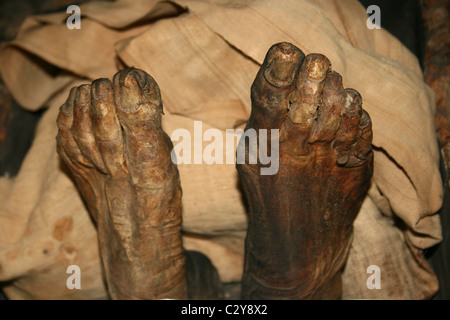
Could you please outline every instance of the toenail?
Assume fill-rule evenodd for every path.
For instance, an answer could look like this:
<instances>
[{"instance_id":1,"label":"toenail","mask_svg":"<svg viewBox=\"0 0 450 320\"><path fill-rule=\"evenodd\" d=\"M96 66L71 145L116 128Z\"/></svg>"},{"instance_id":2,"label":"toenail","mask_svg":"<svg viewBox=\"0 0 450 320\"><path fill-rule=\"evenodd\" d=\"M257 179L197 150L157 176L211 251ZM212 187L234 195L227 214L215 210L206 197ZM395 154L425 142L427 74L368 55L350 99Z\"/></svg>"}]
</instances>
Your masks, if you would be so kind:
<instances>
[{"instance_id":1,"label":"toenail","mask_svg":"<svg viewBox=\"0 0 450 320\"><path fill-rule=\"evenodd\" d=\"M89 102L90 96L90 85L86 84L87 85L82 85L78 87L78 90L76 96L76 100L79 104L84 105L88 102Z\"/></svg>"},{"instance_id":2,"label":"toenail","mask_svg":"<svg viewBox=\"0 0 450 320\"><path fill-rule=\"evenodd\" d=\"M280 46L278 51L272 49L271 55L268 59L267 66L264 75L267 81L271 84L276 87L283 87L291 84L293 81L298 70L300 66L300 63L304 56L302 52L291 45L290 47Z\"/></svg>"},{"instance_id":3,"label":"toenail","mask_svg":"<svg viewBox=\"0 0 450 320\"><path fill-rule=\"evenodd\" d=\"M77 92L78 87L72 87L70 91L69 96L65 102L61 107L60 110L63 114L67 115L71 115L73 112L73 106L74 102Z\"/></svg>"},{"instance_id":4,"label":"toenail","mask_svg":"<svg viewBox=\"0 0 450 320\"><path fill-rule=\"evenodd\" d=\"M92 87L91 92L93 98L97 100L104 99L110 92L111 89L112 91L112 86L111 82L107 79L97 79L92 83Z\"/></svg>"},{"instance_id":5,"label":"toenail","mask_svg":"<svg viewBox=\"0 0 450 320\"><path fill-rule=\"evenodd\" d=\"M346 94L346 98L344 106L344 110L343 110L348 117L353 117L357 116L361 114L361 105L362 101L361 97L357 91L353 89L345 89Z\"/></svg>"},{"instance_id":6,"label":"toenail","mask_svg":"<svg viewBox=\"0 0 450 320\"><path fill-rule=\"evenodd\" d=\"M340 155L337 159L337 164L343 166L341 165L345 165L349 160L349 158L348 154L344 153L346 154Z\"/></svg>"},{"instance_id":7,"label":"toenail","mask_svg":"<svg viewBox=\"0 0 450 320\"><path fill-rule=\"evenodd\" d=\"M352 101L355 105L360 105L362 104L362 100L361 96L357 90L350 88L348 88L344 90L346 92L347 96L347 97L351 97Z\"/></svg>"},{"instance_id":8,"label":"toenail","mask_svg":"<svg viewBox=\"0 0 450 320\"><path fill-rule=\"evenodd\" d=\"M331 88L336 89L341 88L342 86L342 78L339 73L335 72L336 71L331 71L328 75L328 80L331 85Z\"/></svg>"},{"instance_id":9,"label":"toenail","mask_svg":"<svg viewBox=\"0 0 450 320\"><path fill-rule=\"evenodd\" d=\"M306 72L309 77L314 80L323 80L326 76L330 67L331 64L327 57L323 55L319 54L312 54L307 57Z\"/></svg>"},{"instance_id":10,"label":"toenail","mask_svg":"<svg viewBox=\"0 0 450 320\"><path fill-rule=\"evenodd\" d=\"M331 65L330 61L324 55L318 54L311 54L306 57L306 72L309 78L319 81L324 79L326 76Z\"/></svg>"},{"instance_id":11,"label":"toenail","mask_svg":"<svg viewBox=\"0 0 450 320\"><path fill-rule=\"evenodd\" d=\"M150 88L150 84L147 77L140 70L136 69L130 69L127 73L124 79L124 86L129 88L138 86L137 87L140 89L144 91L148 91Z\"/></svg>"},{"instance_id":12,"label":"toenail","mask_svg":"<svg viewBox=\"0 0 450 320\"><path fill-rule=\"evenodd\" d=\"M368 114L364 109L362 112L362 114L360 120L360 127L363 128L369 125L371 120L370 121L370 116Z\"/></svg>"},{"instance_id":13,"label":"toenail","mask_svg":"<svg viewBox=\"0 0 450 320\"><path fill-rule=\"evenodd\" d=\"M345 104L345 108L350 109L354 108L356 104L355 105L354 100L352 96L348 95L347 94Z\"/></svg>"},{"instance_id":14,"label":"toenail","mask_svg":"<svg viewBox=\"0 0 450 320\"><path fill-rule=\"evenodd\" d=\"M123 86L127 88L132 88L138 86L138 82L134 75L129 73L129 74L126 75L123 80Z\"/></svg>"}]
</instances>

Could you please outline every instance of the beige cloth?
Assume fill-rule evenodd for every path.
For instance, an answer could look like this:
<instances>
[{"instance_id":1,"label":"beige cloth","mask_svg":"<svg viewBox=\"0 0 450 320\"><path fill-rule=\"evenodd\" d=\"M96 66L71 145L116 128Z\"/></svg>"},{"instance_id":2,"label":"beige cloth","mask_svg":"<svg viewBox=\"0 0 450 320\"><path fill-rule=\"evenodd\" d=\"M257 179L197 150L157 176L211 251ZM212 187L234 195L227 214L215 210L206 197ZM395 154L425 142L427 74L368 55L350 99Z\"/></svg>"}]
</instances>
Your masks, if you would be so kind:
<instances>
[{"instance_id":1,"label":"beige cloth","mask_svg":"<svg viewBox=\"0 0 450 320\"><path fill-rule=\"evenodd\" d=\"M0 178L0 281L10 281L4 291L12 298L105 298L106 292L102 281L95 229L75 187L61 167L55 148L57 112L72 86L103 77L110 78L122 66L134 66L149 72L160 84L165 110L163 125L169 136L174 129L185 128L192 132L194 120L203 120L203 131L209 128L231 129L248 119L250 108L250 86L269 47L276 42L289 41L307 53L321 52L331 60L334 70L343 75L344 85L358 90L373 121L375 159L373 184L355 223L355 234L344 276L343 298L421 299L430 297L437 289L436 277L421 252L442 240L438 212L442 201L442 184L438 169L439 155L433 122L435 104L433 92L425 85L417 59L397 40L386 31L366 28L366 10L355 0L170 1L141 1L119 0L115 2L93 2L81 5L81 30L66 28L67 13L29 17L15 40L0 50L0 72L5 82L19 103L30 111L48 107L37 129L35 139L16 179ZM234 165L181 165L179 167L183 191L183 224L185 248L206 252L218 269L223 281L239 281L242 272L246 217ZM81 290L68 290L66 268L74 263L81 268ZM381 273L381 289L368 290L366 269L371 265L379 265Z\"/></svg>"}]
</instances>

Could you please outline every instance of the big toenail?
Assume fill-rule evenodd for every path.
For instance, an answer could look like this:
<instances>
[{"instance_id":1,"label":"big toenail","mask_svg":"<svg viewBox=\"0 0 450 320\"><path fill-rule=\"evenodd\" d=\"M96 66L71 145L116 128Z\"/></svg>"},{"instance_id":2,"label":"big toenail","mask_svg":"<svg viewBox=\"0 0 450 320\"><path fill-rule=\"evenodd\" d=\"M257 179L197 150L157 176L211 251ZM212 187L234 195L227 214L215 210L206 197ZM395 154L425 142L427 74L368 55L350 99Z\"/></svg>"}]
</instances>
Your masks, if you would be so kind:
<instances>
[{"instance_id":1,"label":"big toenail","mask_svg":"<svg viewBox=\"0 0 450 320\"><path fill-rule=\"evenodd\" d=\"M128 87L134 86L138 86L141 90L146 91L150 90L150 85L148 79L143 73L136 69L131 69L127 74L124 81L124 85Z\"/></svg>"},{"instance_id":2,"label":"big toenail","mask_svg":"<svg viewBox=\"0 0 450 320\"><path fill-rule=\"evenodd\" d=\"M133 88L138 86L138 82L132 73L128 73L124 78L123 82L123 86L127 88Z\"/></svg>"},{"instance_id":3,"label":"big toenail","mask_svg":"<svg viewBox=\"0 0 450 320\"><path fill-rule=\"evenodd\" d=\"M264 73L265 79L271 84L276 87L282 87L290 85L293 81L298 70L299 69L301 60L304 58L304 54L299 50L292 45L286 43L282 43L277 48L270 52L271 56L269 55L266 69Z\"/></svg>"}]
</instances>

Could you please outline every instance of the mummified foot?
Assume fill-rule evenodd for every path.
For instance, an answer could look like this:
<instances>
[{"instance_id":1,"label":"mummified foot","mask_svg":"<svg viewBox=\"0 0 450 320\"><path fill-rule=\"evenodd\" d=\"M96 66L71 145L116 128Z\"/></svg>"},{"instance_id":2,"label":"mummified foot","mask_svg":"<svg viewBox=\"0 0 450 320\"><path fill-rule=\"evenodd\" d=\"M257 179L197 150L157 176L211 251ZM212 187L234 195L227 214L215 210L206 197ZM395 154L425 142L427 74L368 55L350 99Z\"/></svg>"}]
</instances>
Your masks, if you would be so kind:
<instances>
[{"instance_id":1,"label":"mummified foot","mask_svg":"<svg viewBox=\"0 0 450 320\"><path fill-rule=\"evenodd\" d=\"M178 172L170 157L172 143L161 127L162 107L158 85L150 76L141 70L129 69L117 73L112 82L107 79L99 79L88 85L73 88L58 117L59 132L57 138L58 152L71 171L78 188L98 227L99 245L107 283L112 298L125 299L187 298L185 263L180 230L181 226L181 190Z\"/></svg>"},{"instance_id":2,"label":"mummified foot","mask_svg":"<svg viewBox=\"0 0 450 320\"><path fill-rule=\"evenodd\" d=\"M271 47L252 87L252 112L246 128L279 130L279 147L268 151L279 155L279 171L273 175L261 175L261 163L236 165L249 206L249 224L246 242L246 252L242 294L245 299L334 299L341 297L341 271L345 263L352 237L352 226L367 190L372 173L371 124L369 116L361 107L362 99L356 90L343 88L341 76L332 70L330 61L324 55L316 54L304 55L302 51L288 43L280 43Z\"/></svg>"}]
</instances>

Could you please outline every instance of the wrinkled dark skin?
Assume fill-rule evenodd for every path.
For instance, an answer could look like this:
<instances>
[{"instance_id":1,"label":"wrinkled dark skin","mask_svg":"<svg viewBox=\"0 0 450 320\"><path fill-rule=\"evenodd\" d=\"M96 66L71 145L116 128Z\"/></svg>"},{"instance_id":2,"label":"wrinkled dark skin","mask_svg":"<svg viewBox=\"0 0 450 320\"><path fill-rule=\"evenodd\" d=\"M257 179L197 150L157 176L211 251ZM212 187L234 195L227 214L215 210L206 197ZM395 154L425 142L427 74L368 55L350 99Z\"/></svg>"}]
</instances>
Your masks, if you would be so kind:
<instances>
[{"instance_id":1,"label":"wrinkled dark skin","mask_svg":"<svg viewBox=\"0 0 450 320\"><path fill-rule=\"evenodd\" d=\"M352 226L368 189L372 173L371 126L369 115L361 108L362 99L354 89L343 89L341 76L331 70L331 64L325 56L317 54L305 56L299 49L288 43L282 43L272 46L252 86L252 111L246 129L280 129L279 160L279 171L274 175L260 175L261 164L242 164L237 167L249 207L249 224L247 236L242 295L244 299L339 299L341 292L341 271L347 258L353 231Z\"/></svg>"}]
</instances>

